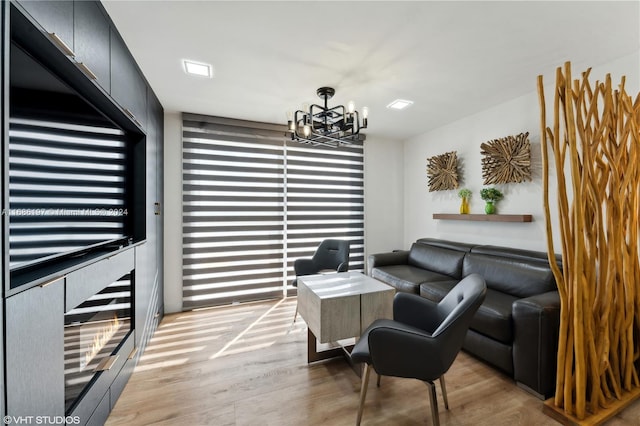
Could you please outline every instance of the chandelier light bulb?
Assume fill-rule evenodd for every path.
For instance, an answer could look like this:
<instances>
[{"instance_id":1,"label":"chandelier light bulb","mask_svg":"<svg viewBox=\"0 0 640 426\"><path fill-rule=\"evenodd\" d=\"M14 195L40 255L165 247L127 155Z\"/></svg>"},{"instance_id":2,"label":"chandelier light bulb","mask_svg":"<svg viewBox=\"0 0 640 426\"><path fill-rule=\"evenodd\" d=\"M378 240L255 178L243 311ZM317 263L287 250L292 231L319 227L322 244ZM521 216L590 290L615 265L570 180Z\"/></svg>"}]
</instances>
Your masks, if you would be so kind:
<instances>
[{"instance_id":1,"label":"chandelier light bulb","mask_svg":"<svg viewBox=\"0 0 640 426\"><path fill-rule=\"evenodd\" d=\"M364 119L367 119L368 117L368 111L369 113L368 107L363 107L362 111L362 115Z\"/></svg>"},{"instance_id":2,"label":"chandelier light bulb","mask_svg":"<svg viewBox=\"0 0 640 426\"><path fill-rule=\"evenodd\" d=\"M309 108L310 110L309 103L303 103L302 106L302 111L306 113L309 113Z\"/></svg>"},{"instance_id":3,"label":"chandelier light bulb","mask_svg":"<svg viewBox=\"0 0 640 426\"><path fill-rule=\"evenodd\" d=\"M303 128L303 132L305 137L309 137L311 133L311 129L309 125L305 125Z\"/></svg>"},{"instance_id":4,"label":"chandelier light bulb","mask_svg":"<svg viewBox=\"0 0 640 426\"><path fill-rule=\"evenodd\" d=\"M288 129L293 132L295 129L295 125L293 121L293 111L289 110L286 112L288 124Z\"/></svg>"},{"instance_id":5,"label":"chandelier light bulb","mask_svg":"<svg viewBox=\"0 0 640 426\"><path fill-rule=\"evenodd\" d=\"M348 106L348 112L351 114L353 114L355 110L355 105L354 101L349 101Z\"/></svg>"}]
</instances>

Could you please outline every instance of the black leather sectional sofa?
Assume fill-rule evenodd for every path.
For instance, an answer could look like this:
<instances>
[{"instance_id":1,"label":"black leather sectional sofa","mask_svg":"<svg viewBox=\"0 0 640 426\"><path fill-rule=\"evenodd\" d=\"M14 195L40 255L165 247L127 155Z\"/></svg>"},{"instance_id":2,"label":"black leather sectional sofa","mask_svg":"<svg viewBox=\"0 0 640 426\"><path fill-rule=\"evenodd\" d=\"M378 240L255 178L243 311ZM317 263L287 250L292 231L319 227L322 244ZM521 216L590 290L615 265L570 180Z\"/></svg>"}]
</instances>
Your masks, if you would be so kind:
<instances>
[{"instance_id":1,"label":"black leather sectional sofa","mask_svg":"<svg viewBox=\"0 0 640 426\"><path fill-rule=\"evenodd\" d=\"M463 347L466 351L491 364L513 377L518 384L541 398L550 397L554 392L560 306L559 295L546 253L496 246L468 244L429 238L416 240L409 251L399 251L369 255L367 267L368 275L395 287L399 291L415 293L437 302L462 278L472 273L483 275L488 288L486 298L473 319Z\"/></svg>"}]
</instances>

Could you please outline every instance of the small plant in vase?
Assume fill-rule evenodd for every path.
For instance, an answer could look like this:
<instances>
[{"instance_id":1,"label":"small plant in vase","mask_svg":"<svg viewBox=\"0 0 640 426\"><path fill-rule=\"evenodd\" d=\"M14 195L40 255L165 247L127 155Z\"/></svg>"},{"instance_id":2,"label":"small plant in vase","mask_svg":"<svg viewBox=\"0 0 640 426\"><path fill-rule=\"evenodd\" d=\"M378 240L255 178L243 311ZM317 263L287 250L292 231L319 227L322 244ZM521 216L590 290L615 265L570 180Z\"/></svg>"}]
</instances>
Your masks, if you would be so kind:
<instances>
[{"instance_id":1,"label":"small plant in vase","mask_svg":"<svg viewBox=\"0 0 640 426\"><path fill-rule=\"evenodd\" d=\"M464 188L460 190L459 189L458 195L461 199L460 214L468 214L469 212L469 198L470 198L472 194L471 190Z\"/></svg>"},{"instance_id":2,"label":"small plant in vase","mask_svg":"<svg viewBox=\"0 0 640 426\"><path fill-rule=\"evenodd\" d=\"M491 187L489 188L483 188L480 192L481 199L486 202L485 209L485 214L494 214L496 210L495 203L503 198L503 194L496 188Z\"/></svg>"}]
</instances>

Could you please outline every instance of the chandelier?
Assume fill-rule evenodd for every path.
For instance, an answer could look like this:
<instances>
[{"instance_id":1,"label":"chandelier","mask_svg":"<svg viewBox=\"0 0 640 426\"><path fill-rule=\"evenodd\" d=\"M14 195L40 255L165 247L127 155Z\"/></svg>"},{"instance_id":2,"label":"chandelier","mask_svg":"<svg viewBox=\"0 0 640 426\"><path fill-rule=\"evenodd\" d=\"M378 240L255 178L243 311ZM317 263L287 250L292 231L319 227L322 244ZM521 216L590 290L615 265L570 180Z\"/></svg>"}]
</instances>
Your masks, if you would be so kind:
<instances>
[{"instance_id":1,"label":"chandelier","mask_svg":"<svg viewBox=\"0 0 640 426\"><path fill-rule=\"evenodd\" d=\"M317 95L324 100L324 106L313 104L309 106L305 104L302 110L287 113L288 123L288 131L292 140L313 145L322 145L334 147L352 143L361 139L359 135L360 130L367 128L368 116L368 108L364 107L362 111L362 121L359 113L355 109L354 101L349 102L347 108L341 105L330 108L328 106L328 100L332 98L335 93L334 89L330 87L322 87L317 90Z\"/></svg>"}]
</instances>

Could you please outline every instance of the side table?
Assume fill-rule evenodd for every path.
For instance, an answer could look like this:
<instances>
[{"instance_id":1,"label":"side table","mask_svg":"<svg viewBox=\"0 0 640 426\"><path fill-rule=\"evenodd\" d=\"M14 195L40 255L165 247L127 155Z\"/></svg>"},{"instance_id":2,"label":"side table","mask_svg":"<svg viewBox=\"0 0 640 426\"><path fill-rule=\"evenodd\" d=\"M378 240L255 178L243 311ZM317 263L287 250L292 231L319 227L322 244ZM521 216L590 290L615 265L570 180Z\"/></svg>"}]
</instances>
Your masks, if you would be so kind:
<instances>
[{"instance_id":1,"label":"side table","mask_svg":"<svg viewBox=\"0 0 640 426\"><path fill-rule=\"evenodd\" d=\"M354 337L358 338L366 328L377 318L393 318L393 298L395 294L395 288L367 276L359 272L349 272L303 276L298 277L298 311L308 325L308 363L338 356L345 353L346 348L340 347L324 351L318 352L317 341L321 343L330 343L345 339Z\"/></svg>"}]
</instances>

